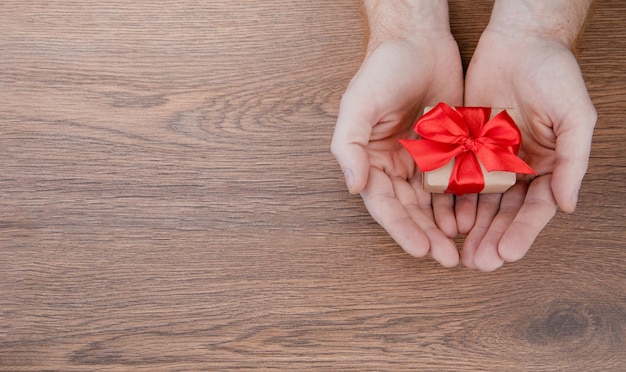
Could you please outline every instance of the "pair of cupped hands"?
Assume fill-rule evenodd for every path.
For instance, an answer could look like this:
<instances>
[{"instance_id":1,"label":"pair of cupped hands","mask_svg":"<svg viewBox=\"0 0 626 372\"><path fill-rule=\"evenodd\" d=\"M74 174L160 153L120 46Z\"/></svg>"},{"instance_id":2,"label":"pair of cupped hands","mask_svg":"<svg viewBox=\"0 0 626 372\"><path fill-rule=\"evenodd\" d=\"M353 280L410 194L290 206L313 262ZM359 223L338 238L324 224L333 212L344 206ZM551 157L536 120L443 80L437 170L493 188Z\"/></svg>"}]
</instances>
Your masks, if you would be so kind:
<instances>
[{"instance_id":1,"label":"pair of cupped hands","mask_svg":"<svg viewBox=\"0 0 626 372\"><path fill-rule=\"evenodd\" d=\"M596 113L587 91L578 63L569 46L558 39L539 34L515 35L490 24L482 34L465 76L456 42L449 29L414 32L406 36L371 39L364 62L350 83L342 99L331 148L344 174L349 192L360 194L370 214L407 253L419 257L428 255L445 267L455 266L461 261L467 267L490 271L524 256L540 232L555 214L557 207L568 213L575 210L580 185L587 168ZM435 106L439 101L454 106L477 106L509 108L522 134L522 146L519 154L538 174L531 178L518 178L518 182L504 194L469 194L461 196L427 193L422 189L420 172L408 153L399 143L398 139L415 138L413 125L426 106ZM458 235L466 235L460 251L452 238Z\"/></svg>"}]
</instances>

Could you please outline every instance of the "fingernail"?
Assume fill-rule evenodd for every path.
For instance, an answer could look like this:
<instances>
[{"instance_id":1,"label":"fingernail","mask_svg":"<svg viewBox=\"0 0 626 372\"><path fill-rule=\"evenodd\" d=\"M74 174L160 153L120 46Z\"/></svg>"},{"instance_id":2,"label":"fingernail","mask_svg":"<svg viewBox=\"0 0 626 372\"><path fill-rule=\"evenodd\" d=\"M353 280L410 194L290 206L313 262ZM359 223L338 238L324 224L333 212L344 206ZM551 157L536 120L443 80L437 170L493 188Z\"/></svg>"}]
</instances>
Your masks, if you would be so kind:
<instances>
[{"instance_id":1,"label":"fingernail","mask_svg":"<svg viewBox=\"0 0 626 372\"><path fill-rule=\"evenodd\" d=\"M348 190L350 190L353 188L354 182L354 176L351 170L350 169L346 169L344 172L344 176L345 180Z\"/></svg>"}]
</instances>

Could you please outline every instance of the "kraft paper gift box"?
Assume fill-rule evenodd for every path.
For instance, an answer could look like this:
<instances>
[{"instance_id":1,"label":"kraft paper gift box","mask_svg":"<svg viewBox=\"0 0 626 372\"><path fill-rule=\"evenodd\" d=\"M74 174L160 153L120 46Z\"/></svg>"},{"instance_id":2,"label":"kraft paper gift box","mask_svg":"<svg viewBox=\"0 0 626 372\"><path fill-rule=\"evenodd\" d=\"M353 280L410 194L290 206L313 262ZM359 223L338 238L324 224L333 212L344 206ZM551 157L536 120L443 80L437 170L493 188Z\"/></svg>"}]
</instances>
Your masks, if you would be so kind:
<instances>
[{"instance_id":1,"label":"kraft paper gift box","mask_svg":"<svg viewBox=\"0 0 626 372\"><path fill-rule=\"evenodd\" d=\"M423 116L416 121L415 130L421 138L417 140L399 140L411 155L422 172L422 181L424 190L433 193L452 193L458 195L469 193L503 193L516 183L516 173L535 174L533 170L517 156L521 142L521 133L506 109L493 109L485 107L451 107L442 102L433 107L427 107Z\"/></svg>"}]
</instances>

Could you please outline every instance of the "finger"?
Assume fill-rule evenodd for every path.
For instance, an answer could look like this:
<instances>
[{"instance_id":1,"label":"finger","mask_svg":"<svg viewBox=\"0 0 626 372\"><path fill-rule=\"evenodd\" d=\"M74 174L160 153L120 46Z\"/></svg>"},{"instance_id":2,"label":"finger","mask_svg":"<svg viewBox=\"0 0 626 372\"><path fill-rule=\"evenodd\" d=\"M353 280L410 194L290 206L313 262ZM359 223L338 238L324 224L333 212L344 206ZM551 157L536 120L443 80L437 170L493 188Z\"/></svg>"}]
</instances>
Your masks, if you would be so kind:
<instances>
[{"instance_id":1,"label":"finger","mask_svg":"<svg viewBox=\"0 0 626 372\"><path fill-rule=\"evenodd\" d=\"M501 238L512 222L523 204L527 189L526 183L518 183L502 195L499 209L488 229L476 250L474 258L474 264L480 271L492 271L500 267L504 262L499 253L498 248Z\"/></svg>"},{"instance_id":2,"label":"finger","mask_svg":"<svg viewBox=\"0 0 626 372\"><path fill-rule=\"evenodd\" d=\"M532 182L528 190L524 203L500 241L498 249L500 257L505 261L510 262L521 259L527 252L540 232L552 218L556 212L556 204L550 186L550 176L538 177Z\"/></svg>"},{"instance_id":3,"label":"finger","mask_svg":"<svg viewBox=\"0 0 626 372\"><path fill-rule=\"evenodd\" d=\"M419 192L416 192L415 188L405 180L395 177L392 181L396 195L413 220L427 236L430 244L430 256L445 267L452 267L457 265L459 260L458 250L455 243L439 230L435 224L431 214L427 213L430 209L430 202L425 205L420 205Z\"/></svg>"},{"instance_id":4,"label":"finger","mask_svg":"<svg viewBox=\"0 0 626 372\"><path fill-rule=\"evenodd\" d=\"M338 118L331 144L331 151L337 160L343 172L347 187L350 193L356 194L362 191L366 184L369 170L369 159L365 147L369 141L372 129L372 124L367 121L359 110L359 103L347 92L342 99L340 106Z\"/></svg>"},{"instance_id":5,"label":"finger","mask_svg":"<svg viewBox=\"0 0 626 372\"><path fill-rule=\"evenodd\" d=\"M435 219L437 225L448 237L453 238L458 234L456 218L454 212L454 196L451 194L432 194L432 206Z\"/></svg>"},{"instance_id":6,"label":"finger","mask_svg":"<svg viewBox=\"0 0 626 372\"><path fill-rule=\"evenodd\" d=\"M459 233L464 235L469 233L475 222L477 210L478 194L464 194L466 195L457 196L455 199L455 211L457 227Z\"/></svg>"},{"instance_id":7,"label":"finger","mask_svg":"<svg viewBox=\"0 0 626 372\"><path fill-rule=\"evenodd\" d=\"M581 76L573 90L579 94L572 94L566 114L561 116L563 120L555 125L556 143L556 160L553 170L551 187L558 205L564 212L573 212L577 202L579 190L584 176L587 170L593 132L597 119L597 114Z\"/></svg>"},{"instance_id":8,"label":"finger","mask_svg":"<svg viewBox=\"0 0 626 372\"><path fill-rule=\"evenodd\" d=\"M461 258L464 265L470 268L476 268L474 261L475 252L488 230L493 220L497 213L500 206L501 194L480 194L477 201L475 222L468 234L463 245L461 253Z\"/></svg>"},{"instance_id":9,"label":"finger","mask_svg":"<svg viewBox=\"0 0 626 372\"><path fill-rule=\"evenodd\" d=\"M380 170L375 168L371 168L367 184L361 195L368 210L372 216L390 235L405 251L414 256L421 257L427 254L430 249L429 239L421 229L414 221L400 202L396 195L390 178Z\"/></svg>"},{"instance_id":10,"label":"finger","mask_svg":"<svg viewBox=\"0 0 626 372\"><path fill-rule=\"evenodd\" d=\"M420 210L427 215L428 218L432 221L434 221L434 217L432 207L432 194L423 190L423 187L421 181L421 175L417 174L409 179L409 183L414 191L415 195L417 199L417 204Z\"/></svg>"}]
</instances>

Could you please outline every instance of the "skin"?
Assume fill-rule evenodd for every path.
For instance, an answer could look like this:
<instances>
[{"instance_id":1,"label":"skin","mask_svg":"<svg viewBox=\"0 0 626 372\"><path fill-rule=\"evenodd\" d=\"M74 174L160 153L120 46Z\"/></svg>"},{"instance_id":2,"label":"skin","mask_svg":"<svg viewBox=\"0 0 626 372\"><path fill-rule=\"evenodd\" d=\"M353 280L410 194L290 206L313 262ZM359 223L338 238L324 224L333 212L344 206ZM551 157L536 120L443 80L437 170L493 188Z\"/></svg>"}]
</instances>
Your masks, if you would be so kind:
<instances>
[{"instance_id":1,"label":"skin","mask_svg":"<svg viewBox=\"0 0 626 372\"><path fill-rule=\"evenodd\" d=\"M340 110L331 148L344 173L349 192L360 193L366 206L373 217L403 249L414 256L421 257L429 254L444 266L455 266L459 260L458 251L453 241L435 224L430 195L422 190L420 175L408 153L398 144L398 139L413 137L412 125L425 106L444 101L461 105L463 88L462 68L457 45L449 30L446 2L436 1L419 1L393 2L364 1L370 24L370 35L367 55L360 69L350 83L341 101Z\"/></svg>"},{"instance_id":2,"label":"skin","mask_svg":"<svg viewBox=\"0 0 626 372\"><path fill-rule=\"evenodd\" d=\"M519 260L525 255L540 232L555 214L557 206L565 212L573 212L577 203L578 191L587 168L592 136L597 117L595 109L588 94L581 72L572 50L590 5L590 1L497 0L489 26L482 35L469 67L465 83L465 106L511 107L515 109L516 121L523 135L521 155L538 173L537 178L520 180L516 186L502 195L478 196L476 204L468 203L464 214L472 216L472 206L476 206L475 222L463 245L462 260L465 265L487 271L495 270L504 263ZM457 220L461 217L457 211Z\"/></svg>"},{"instance_id":3,"label":"skin","mask_svg":"<svg viewBox=\"0 0 626 372\"><path fill-rule=\"evenodd\" d=\"M515 261L523 257L539 233L554 215L557 206L568 213L574 210L580 185L586 170L596 113L588 94L572 49L590 5L589 0L496 0L490 24L481 37L465 78L465 93L458 49L449 30L446 2L435 1L364 1L370 25L370 38L366 58L343 96L331 148L343 171L350 193L360 193L371 215L410 254L420 257L429 254L445 267L458 264L459 254L451 237L467 233L460 258L466 266L486 271L494 270L507 261ZM433 105L440 101L455 105L503 107L514 108L514 117L523 135L523 146L520 155L539 173L535 179L520 179L517 185L503 194L453 196L441 194L429 194L422 191L418 170L404 149L396 141L401 138L413 138L412 123L425 106Z\"/></svg>"}]
</instances>

